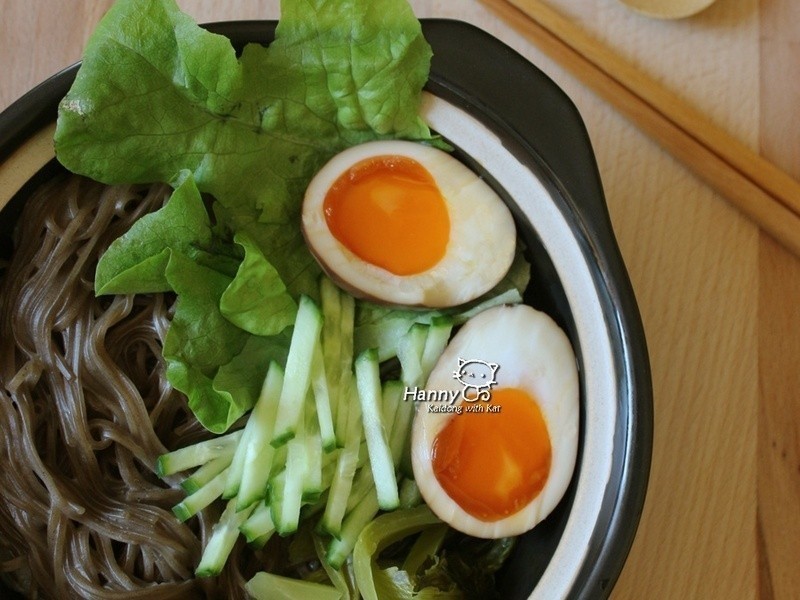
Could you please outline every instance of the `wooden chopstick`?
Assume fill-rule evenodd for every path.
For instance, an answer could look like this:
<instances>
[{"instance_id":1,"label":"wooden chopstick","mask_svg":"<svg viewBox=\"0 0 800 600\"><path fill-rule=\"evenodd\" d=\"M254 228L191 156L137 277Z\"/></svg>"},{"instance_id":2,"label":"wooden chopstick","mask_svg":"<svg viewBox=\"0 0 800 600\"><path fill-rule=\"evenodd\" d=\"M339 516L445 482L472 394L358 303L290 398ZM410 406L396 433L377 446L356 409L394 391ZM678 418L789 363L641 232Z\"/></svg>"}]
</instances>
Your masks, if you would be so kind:
<instances>
[{"instance_id":1,"label":"wooden chopstick","mask_svg":"<svg viewBox=\"0 0 800 600\"><path fill-rule=\"evenodd\" d=\"M796 255L800 257L800 183L729 134L712 123L702 114L586 33L579 27L540 0L480 0L617 109L763 229Z\"/></svg>"}]
</instances>

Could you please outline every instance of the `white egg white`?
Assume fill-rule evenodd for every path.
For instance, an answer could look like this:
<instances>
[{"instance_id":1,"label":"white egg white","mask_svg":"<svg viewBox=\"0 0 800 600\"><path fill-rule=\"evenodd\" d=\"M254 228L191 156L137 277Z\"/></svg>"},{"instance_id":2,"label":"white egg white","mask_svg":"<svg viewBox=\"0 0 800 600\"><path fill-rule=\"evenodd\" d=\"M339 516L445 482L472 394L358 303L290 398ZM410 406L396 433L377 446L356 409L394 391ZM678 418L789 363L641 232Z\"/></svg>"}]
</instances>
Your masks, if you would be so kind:
<instances>
[{"instance_id":1,"label":"white egg white","mask_svg":"<svg viewBox=\"0 0 800 600\"><path fill-rule=\"evenodd\" d=\"M473 171L444 151L417 143L405 141L375 141L352 147L334 156L315 176L308 187L304 199L302 213L303 232L310 250L330 277L355 296L389 304L431 307L453 306L467 302L488 291L498 283L507 272L513 260L516 241L516 231L511 213L500 197ZM404 156L417 161L431 174L446 202L450 221L450 236L444 256L437 264L422 273L410 275L398 275L362 260L335 238L329 229L324 215L324 202L326 194L338 177L360 161L374 157L388 155Z\"/></svg>"},{"instance_id":2,"label":"white egg white","mask_svg":"<svg viewBox=\"0 0 800 600\"><path fill-rule=\"evenodd\" d=\"M414 476L423 498L436 515L456 529L476 537L493 538L517 535L529 530L551 513L563 496L574 471L578 441L579 403L579 384L575 356L567 336L549 316L526 305L492 307L470 319L452 339L430 375L425 390L450 390L458 392L465 386L453 376L460 360L480 360L499 365L494 388L511 387L522 389L537 400L549 433L552 451L551 469L546 484L538 495L518 512L496 521L484 521L469 514L450 497L434 474L432 460L434 439L449 421L461 417L454 412L430 412L431 402L418 404L413 429L411 450ZM491 426L491 414L486 414L487 427ZM460 398L453 406L457 406L464 401Z\"/></svg>"}]
</instances>

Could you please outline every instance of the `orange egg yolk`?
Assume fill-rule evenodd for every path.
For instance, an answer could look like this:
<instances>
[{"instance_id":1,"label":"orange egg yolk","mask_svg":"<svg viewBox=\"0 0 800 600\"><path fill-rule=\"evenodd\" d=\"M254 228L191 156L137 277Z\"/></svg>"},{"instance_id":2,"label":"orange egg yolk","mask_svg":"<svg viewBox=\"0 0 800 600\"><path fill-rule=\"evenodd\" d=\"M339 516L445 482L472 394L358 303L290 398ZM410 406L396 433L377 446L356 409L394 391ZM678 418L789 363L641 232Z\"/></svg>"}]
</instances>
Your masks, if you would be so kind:
<instances>
[{"instance_id":1,"label":"orange egg yolk","mask_svg":"<svg viewBox=\"0 0 800 600\"><path fill-rule=\"evenodd\" d=\"M446 203L432 176L419 162L407 157L388 155L366 159L354 165L341 175L330 188L324 200L324 213L328 227L335 238L362 260L401 276L421 273L436 265L444 255L450 235L450 222Z\"/></svg>"},{"instance_id":2,"label":"orange egg yolk","mask_svg":"<svg viewBox=\"0 0 800 600\"><path fill-rule=\"evenodd\" d=\"M495 412L465 412L453 415L434 440L432 461L434 474L448 495L463 509L475 518L488 522L496 521L518 512L539 494L547 480L550 469L552 452L549 434L538 404L526 391L515 388L501 388L493 391L491 399L483 407L500 406ZM484 405L481 400L472 406Z\"/></svg>"}]
</instances>

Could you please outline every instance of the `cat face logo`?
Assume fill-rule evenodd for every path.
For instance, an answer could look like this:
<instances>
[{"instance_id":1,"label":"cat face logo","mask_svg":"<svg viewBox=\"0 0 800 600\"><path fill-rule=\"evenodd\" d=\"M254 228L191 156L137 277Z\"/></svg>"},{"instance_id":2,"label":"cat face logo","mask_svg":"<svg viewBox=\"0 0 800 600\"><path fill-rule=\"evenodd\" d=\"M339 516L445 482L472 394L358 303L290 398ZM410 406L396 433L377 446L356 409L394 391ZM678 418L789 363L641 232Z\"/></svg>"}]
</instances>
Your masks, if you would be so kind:
<instances>
[{"instance_id":1,"label":"cat face logo","mask_svg":"<svg viewBox=\"0 0 800 600\"><path fill-rule=\"evenodd\" d=\"M461 383L464 387L462 394L465 401L473 402L479 399L483 401L488 401L491 397L491 387L497 383L495 376L498 369L499 365L495 363L491 363L477 359L473 359L465 360L459 357L458 360L458 369L453 372L453 377Z\"/></svg>"}]
</instances>

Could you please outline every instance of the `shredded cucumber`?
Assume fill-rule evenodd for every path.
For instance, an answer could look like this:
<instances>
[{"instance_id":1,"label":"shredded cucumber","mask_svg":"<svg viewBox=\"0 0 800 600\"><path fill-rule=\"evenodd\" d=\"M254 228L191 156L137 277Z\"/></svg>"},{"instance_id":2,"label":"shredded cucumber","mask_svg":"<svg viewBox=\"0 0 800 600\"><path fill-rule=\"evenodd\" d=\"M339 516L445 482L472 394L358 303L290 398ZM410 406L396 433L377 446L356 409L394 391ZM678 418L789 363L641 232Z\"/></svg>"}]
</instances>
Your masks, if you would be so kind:
<instances>
[{"instance_id":1,"label":"shredded cucumber","mask_svg":"<svg viewBox=\"0 0 800 600\"><path fill-rule=\"evenodd\" d=\"M208 440L170 452L159 457L156 462L155 471L158 476L162 478L179 472L200 466L236 448L243 433L240 429L229 434Z\"/></svg>"},{"instance_id":2,"label":"shredded cucumber","mask_svg":"<svg viewBox=\"0 0 800 600\"><path fill-rule=\"evenodd\" d=\"M222 495L229 467L228 467L213 478L207 483L188 496L181 502L172 508L173 512L180 521L184 522L201 510L205 508Z\"/></svg>"},{"instance_id":3,"label":"shredded cucumber","mask_svg":"<svg viewBox=\"0 0 800 600\"><path fill-rule=\"evenodd\" d=\"M249 439L253 431L254 426L249 419L234 453L231 464L227 471L227 477L224 486L222 497L229 500L237 495L241 481L247 449L249 445Z\"/></svg>"},{"instance_id":4,"label":"shredded cucumber","mask_svg":"<svg viewBox=\"0 0 800 600\"><path fill-rule=\"evenodd\" d=\"M314 398L321 443L326 452L332 451L336 446L331 400L330 388L324 362L322 346L319 342L314 346L313 361L311 368L311 382Z\"/></svg>"},{"instance_id":5,"label":"shredded cucumber","mask_svg":"<svg viewBox=\"0 0 800 600\"><path fill-rule=\"evenodd\" d=\"M284 444L295 437L300 417L300 412L310 385L314 349L318 341L322 325L322 314L312 299L307 296L301 296L285 369L286 375L280 397L271 444L276 447Z\"/></svg>"},{"instance_id":6,"label":"shredded cucumber","mask_svg":"<svg viewBox=\"0 0 800 600\"><path fill-rule=\"evenodd\" d=\"M230 500L227 505L217 524L213 527L211 536L204 550L199 564L195 572L198 577L207 577L218 575L221 571L231 551L239 533L239 528L252 511L252 507L246 510L237 512L235 500Z\"/></svg>"},{"instance_id":7,"label":"shredded cucumber","mask_svg":"<svg viewBox=\"0 0 800 600\"><path fill-rule=\"evenodd\" d=\"M272 362L268 369L259 398L249 418L247 427L253 429L246 439L245 457L241 475L241 482L238 493L237 509L241 510L266 497L269 476L273 469L273 462L276 452L269 442L271 438L279 400L284 381L283 369L276 363Z\"/></svg>"},{"instance_id":8,"label":"shredded cucumber","mask_svg":"<svg viewBox=\"0 0 800 600\"><path fill-rule=\"evenodd\" d=\"M403 479L399 486L397 471L402 471L415 404L405 398L405 387L422 385L448 340L454 322L449 318L435 317L429 325L414 324L399 343L400 380L380 381L380 355L370 348L353 360L354 299L323 278L320 284L322 310L310 298L301 297L285 370L275 363L270 364L259 397L243 430L161 456L158 463L159 472L166 474L198 467L182 484L191 493L172 510L184 521L222 496L229 501L207 545L196 574L210 576L220 571L239 533L255 548L263 547L276 532L283 537L298 530L300 522L318 513L318 530L331 536L325 552L325 569L337 574L353 551L361 533L379 511L419 505L421 498L413 480ZM339 590L329 587L320 593L344 593L339 581ZM303 594L290 584L287 590Z\"/></svg>"},{"instance_id":9,"label":"shredded cucumber","mask_svg":"<svg viewBox=\"0 0 800 600\"><path fill-rule=\"evenodd\" d=\"M348 414L353 402L349 402L353 381L353 338L355 314L355 301L353 297L347 294L340 294L341 309L340 318L340 337L339 372L340 376L335 426L335 430L337 442L340 447L344 446L347 432Z\"/></svg>"},{"instance_id":10,"label":"shredded cucumber","mask_svg":"<svg viewBox=\"0 0 800 600\"><path fill-rule=\"evenodd\" d=\"M366 495L346 517L343 523L340 536L331 540L326 555L326 559L329 565L336 569L340 568L347 558L352 552L362 530L373 520L379 509L377 496L371 493Z\"/></svg>"},{"instance_id":11,"label":"shredded cucumber","mask_svg":"<svg viewBox=\"0 0 800 600\"><path fill-rule=\"evenodd\" d=\"M341 355L341 304L340 291L328 278L323 276L320 282L320 293L323 318L323 326L321 336L323 364L327 380L332 423L337 423L337 410L340 403Z\"/></svg>"},{"instance_id":12,"label":"shredded cucumber","mask_svg":"<svg viewBox=\"0 0 800 600\"><path fill-rule=\"evenodd\" d=\"M398 344L397 355L401 365L402 381L407 387L411 388L421 386L425 384L422 363L422 359L429 326L421 323L415 323L410 328L406 334L401 338Z\"/></svg>"},{"instance_id":13,"label":"shredded cucumber","mask_svg":"<svg viewBox=\"0 0 800 600\"><path fill-rule=\"evenodd\" d=\"M253 510L247 519L240 525L240 530L248 542L252 543L257 541L265 536L270 536L275 532L275 527L270 507L264 500L252 509Z\"/></svg>"},{"instance_id":14,"label":"shredded cucumber","mask_svg":"<svg viewBox=\"0 0 800 600\"><path fill-rule=\"evenodd\" d=\"M204 486L230 465L233 454L233 449L211 460L200 467L189 477L184 480L181 484L182 489L188 494L192 494Z\"/></svg>"},{"instance_id":15,"label":"shredded cucumber","mask_svg":"<svg viewBox=\"0 0 800 600\"><path fill-rule=\"evenodd\" d=\"M312 503L318 499L323 491L323 477L322 454L323 456L322 444L319 432L314 426L317 424L313 421L307 427L306 435L304 439L306 460L306 471L303 483L302 493L302 497L304 501Z\"/></svg>"},{"instance_id":16,"label":"shredded cucumber","mask_svg":"<svg viewBox=\"0 0 800 600\"><path fill-rule=\"evenodd\" d=\"M404 392L405 387L401 381L395 380L389 380L383 384L381 392L381 412L386 433L387 439L391 438L396 418L397 412L403 400Z\"/></svg>"},{"instance_id":17,"label":"shredded cucumber","mask_svg":"<svg viewBox=\"0 0 800 600\"><path fill-rule=\"evenodd\" d=\"M350 407L345 440L345 445L339 454L328 497L328 501L321 522L321 528L328 533L335 536L340 534L341 526L346 510L353 483L353 479L360 462L359 458L363 431L361 424L360 411L355 392L351 387Z\"/></svg>"},{"instance_id":18,"label":"shredded cucumber","mask_svg":"<svg viewBox=\"0 0 800 600\"><path fill-rule=\"evenodd\" d=\"M303 486L307 469L307 462L304 427L299 427L296 432L300 434L288 442L287 449L286 468L280 475L284 481L277 480L273 490L272 509L276 530L282 537L297 530L299 523L300 510L302 506Z\"/></svg>"},{"instance_id":19,"label":"shredded cucumber","mask_svg":"<svg viewBox=\"0 0 800 600\"><path fill-rule=\"evenodd\" d=\"M251 547L258 550L263 548L271 538L274 532L270 532L253 540L254 541L248 543Z\"/></svg>"},{"instance_id":20,"label":"shredded cucumber","mask_svg":"<svg viewBox=\"0 0 800 600\"><path fill-rule=\"evenodd\" d=\"M399 504L399 495L394 465L381 412L382 399L378 357L376 349L369 349L359 355L355 362L357 388L362 414L362 419L368 450L370 465L375 483L379 505L382 510L394 510Z\"/></svg>"},{"instance_id":21,"label":"shredded cucumber","mask_svg":"<svg viewBox=\"0 0 800 600\"><path fill-rule=\"evenodd\" d=\"M429 327L421 359L422 375L421 382L426 382L433 368L446 347L452 332L453 324L452 318L448 316L439 316L433 318Z\"/></svg>"},{"instance_id":22,"label":"shredded cucumber","mask_svg":"<svg viewBox=\"0 0 800 600\"><path fill-rule=\"evenodd\" d=\"M388 442L393 463L396 469L400 466L402 454L406 448L415 408L414 402L405 399L405 387L401 381L391 380L384 384L382 393L384 411L383 416L388 438Z\"/></svg>"},{"instance_id":23,"label":"shredded cucumber","mask_svg":"<svg viewBox=\"0 0 800 600\"><path fill-rule=\"evenodd\" d=\"M350 495L347 502L345 513L346 514L353 510L367 494L374 493L375 485L371 469L367 468L360 468L357 473L353 481Z\"/></svg>"}]
</instances>

